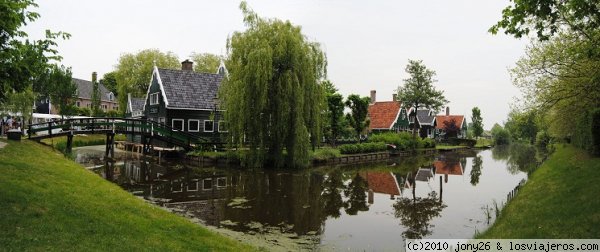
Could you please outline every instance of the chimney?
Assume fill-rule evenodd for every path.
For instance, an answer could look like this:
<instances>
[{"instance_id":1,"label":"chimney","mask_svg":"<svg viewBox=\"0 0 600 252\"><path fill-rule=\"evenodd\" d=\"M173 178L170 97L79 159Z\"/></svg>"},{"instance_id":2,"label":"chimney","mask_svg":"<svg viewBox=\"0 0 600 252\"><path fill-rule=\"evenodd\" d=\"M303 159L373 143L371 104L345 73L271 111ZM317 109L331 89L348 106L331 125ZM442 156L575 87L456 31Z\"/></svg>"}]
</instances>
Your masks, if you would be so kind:
<instances>
[{"instance_id":1,"label":"chimney","mask_svg":"<svg viewBox=\"0 0 600 252\"><path fill-rule=\"evenodd\" d=\"M371 104L374 104L376 101L376 90L371 90L370 92Z\"/></svg>"},{"instance_id":2,"label":"chimney","mask_svg":"<svg viewBox=\"0 0 600 252\"><path fill-rule=\"evenodd\" d=\"M185 61L181 62L182 66L182 70L189 71L193 71L193 62L188 60L187 58Z\"/></svg>"},{"instance_id":3,"label":"chimney","mask_svg":"<svg viewBox=\"0 0 600 252\"><path fill-rule=\"evenodd\" d=\"M393 96L393 101L397 101L397 94L394 93Z\"/></svg>"},{"instance_id":4,"label":"chimney","mask_svg":"<svg viewBox=\"0 0 600 252\"><path fill-rule=\"evenodd\" d=\"M96 83L97 81L97 72L93 72L92 75L92 83Z\"/></svg>"},{"instance_id":5,"label":"chimney","mask_svg":"<svg viewBox=\"0 0 600 252\"><path fill-rule=\"evenodd\" d=\"M448 106L446 108L446 116L449 116L450 114L450 110Z\"/></svg>"}]
</instances>

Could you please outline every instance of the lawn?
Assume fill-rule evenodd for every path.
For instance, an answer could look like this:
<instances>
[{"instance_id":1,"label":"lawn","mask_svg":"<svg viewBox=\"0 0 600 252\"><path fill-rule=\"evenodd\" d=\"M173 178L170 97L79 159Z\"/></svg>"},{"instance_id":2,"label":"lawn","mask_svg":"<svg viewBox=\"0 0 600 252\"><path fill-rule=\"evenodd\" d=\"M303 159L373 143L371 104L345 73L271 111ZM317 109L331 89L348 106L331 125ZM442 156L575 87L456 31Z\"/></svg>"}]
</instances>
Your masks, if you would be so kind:
<instances>
[{"instance_id":1,"label":"lawn","mask_svg":"<svg viewBox=\"0 0 600 252\"><path fill-rule=\"evenodd\" d=\"M532 239L544 238L553 239L567 239L600 238L600 202L599 198L600 188L600 158L590 156L582 150L569 146L557 146L555 153L537 170L533 173L529 180L514 199L503 209L499 218L490 229L476 238L509 238Z\"/></svg>"},{"instance_id":2,"label":"lawn","mask_svg":"<svg viewBox=\"0 0 600 252\"><path fill-rule=\"evenodd\" d=\"M253 248L214 233L183 218L147 203L67 159L60 153L54 151L49 147L31 141L25 140L21 142L9 142L7 147L0 149L0 217L0 248L10 251L64 251L104 251L108 250L127 251L241 251L253 250Z\"/></svg>"}]
</instances>

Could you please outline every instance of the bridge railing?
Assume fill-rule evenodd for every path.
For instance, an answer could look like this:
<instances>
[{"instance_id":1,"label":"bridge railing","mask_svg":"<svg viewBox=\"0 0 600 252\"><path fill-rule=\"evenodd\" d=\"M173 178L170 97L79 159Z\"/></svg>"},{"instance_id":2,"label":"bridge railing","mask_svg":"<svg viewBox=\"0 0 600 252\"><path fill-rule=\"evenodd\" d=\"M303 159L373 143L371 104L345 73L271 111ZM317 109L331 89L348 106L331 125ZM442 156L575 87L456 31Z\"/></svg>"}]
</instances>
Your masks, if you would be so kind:
<instances>
[{"instance_id":1,"label":"bridge railing","mask_svg":"<svg viewBox=\"0 0 600 252\"><path fill-rule=\"evenodd\" d=\"M77 118L63 119L42 123L32 124L28 125L28 134L29 138L53 137L56 135L63 135L67 132L84 133L109 133L140 134L160 137L181 145L203 144L210 142L208 139L179 130L158 122L148 120L112 117L97 117L93 118Z\"/></svg>"}]
</instances>

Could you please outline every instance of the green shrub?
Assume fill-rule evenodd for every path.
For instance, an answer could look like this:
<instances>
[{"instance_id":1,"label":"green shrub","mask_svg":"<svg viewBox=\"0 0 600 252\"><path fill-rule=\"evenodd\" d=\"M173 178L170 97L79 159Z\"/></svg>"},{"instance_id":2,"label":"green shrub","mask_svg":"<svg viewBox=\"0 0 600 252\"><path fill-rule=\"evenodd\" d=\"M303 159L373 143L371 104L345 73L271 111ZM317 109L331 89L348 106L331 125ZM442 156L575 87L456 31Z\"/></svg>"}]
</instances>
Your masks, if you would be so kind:
<instances>
[{"instance_id":1,"label":"green shrub","mask_svg":"<svg viewBox=\"0 0 600 252\"><path fill-rule=\"evenodd\" d=\"M592 154L596 155L600 155L600 109L595 109L589 112L583 113L583 115L577 119L577 123L575 128L573 131L572 139L571 140L574 145L582 149L586 150Z\"/></svg>"},{"instance_id":2,"label":"green shrub","mask_svg":"<svg viewBox=\"0 0 600 252\"><path fill-rule=\"evenodd\" d=\"M550 139L550 137L546 131L542 130L540 131L538 131L536 135L536 145L543 147L544 147L549 143Z\"/></svg>"},{"instance_id":3,"label":"green shrub","mask_svg":"<svg viewBox=\"0 0 600 252\"><path fill-rule=\"evenodd\" d=\"M511 139L510 132L507 130L502 128L496 132L493 137L494 139L494 143L497 145L509 144L510 142L510 137Z\"/></svg>"},{"instance_id":4,"label":"green shrub","mask_svg":"<svg viewBox=\"0 0 600 252\"><path fill-rule=\"evenodd\" d=\"M384 143L377 142L379 143L371 143L351 144L343 145L339 146L339 150L341 154L353 154L366 153L379 152L387 150L387 145Z\"/></svg>"},{"instance_id":5,"label":"green shrub","mask_svg":"<svg viewBox=\"0 0 600 252\"><path fill-rule=\"evenodd\" d=\"M596 109L592 111L592 117L591 115L592 120L591 124L592 144L592 154L596 155L600 155L600 109Z\"/></svg>"},{"instance_id":6,"label":"green shrub","mask_svg":"<svg viewBox=\"0 0 600 252\"><path fill-rule=\"evenodd\" d=\"M385 133L375 134L369 137L369 142L373 142L389 144L396 146L396 149L400 151L413 150L411 149L423 148L425 144L419 137L413 138L412 134L405 132L396 133L392 132L387 132Z\"/></svg>"},{"instance_id":7,"label":"green shrub","mask_svg":"<svg viewBox=\"0 0 600 252\"><path fill-rule=\"evenodd\" d=\"M435 148L436 146L435 140L434 140L430 138L427 138L423 139L423 148Z\"/></svg>"},{"instance_id":8,"label":"green shrub","mask_svg":"<svg viewBox=\"0 0 600 252\"><path fill-rule=\"evenodd\" d=\"M311 155L313 155L313 159L320 161L322 161L340 156L340 150L331 148L321 148L323 149L318 149Z\"/></svg>"}]
</instances>

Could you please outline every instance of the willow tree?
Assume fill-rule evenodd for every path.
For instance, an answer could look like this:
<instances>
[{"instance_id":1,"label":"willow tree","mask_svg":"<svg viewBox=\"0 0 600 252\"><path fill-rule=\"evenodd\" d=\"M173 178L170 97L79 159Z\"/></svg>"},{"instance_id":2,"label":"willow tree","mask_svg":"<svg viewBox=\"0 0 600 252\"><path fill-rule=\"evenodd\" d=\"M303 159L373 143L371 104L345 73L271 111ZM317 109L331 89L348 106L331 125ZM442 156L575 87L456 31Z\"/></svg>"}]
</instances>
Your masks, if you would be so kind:
<instances>
[{"instance_id":1,"label":"willow tree","mask_svg":"<svg viewBox=\"0 0 600 252\"><path fill-rule=\"evenodd\" d=\"M249 149L246 163L250 166L301 167L308 165L310 144L316 145L319 139L321 123L321 113L324 107L324 96L322 88L319 83L325 74L326 59L318 43L309 41L302 33L300 27L292 25L289 21L261 18L242 1L240 8L243 13L246 30L242 32L235 32L227 41L228 58L227 63L229 74L228 78L222 85L220 92L226 111L226 118L230 125L231 142L236 146L247 142Z\"/></svg>"}]
</instances>

